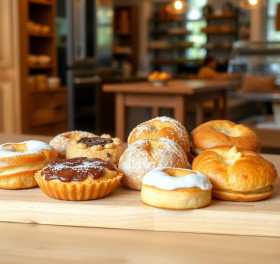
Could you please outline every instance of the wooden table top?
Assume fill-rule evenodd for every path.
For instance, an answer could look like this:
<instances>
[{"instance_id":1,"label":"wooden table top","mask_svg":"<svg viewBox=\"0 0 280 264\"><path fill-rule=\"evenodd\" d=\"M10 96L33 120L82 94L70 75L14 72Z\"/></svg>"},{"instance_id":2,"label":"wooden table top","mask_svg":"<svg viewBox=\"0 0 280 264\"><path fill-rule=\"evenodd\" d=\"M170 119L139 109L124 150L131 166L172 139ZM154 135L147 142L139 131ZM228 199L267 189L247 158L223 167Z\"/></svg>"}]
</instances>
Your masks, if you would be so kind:
<instances>
[{"instance_id":1,"label":"wooden table top","mask_svg":"<svg viewBox=\"0 0 280 264\"><path fill-rule=\"evenodd\" d=\"M234 263L250 263L259 264L268 263L273 264L279 263L280 255L280 238L268 237L241 236L185 233L162 232L127 230L78 227L73 227L30 224L6 223L1 221L0 226L0 262L12 264L19 263L27 263L31 264L44 263L100 263L109 264L113 263L117 264L128 263L194 263L198 264L211 263L221 264ZM0 143L11 141L18 142L30 139L40 139L47 142L50 138L46 137L19 135L10 135L0 134ZM278 171L280 171L280 156L276 155L263 155L268 159L275 164Z\"/></svg>"},{"instance_id":2,"label":"wooden table top","mask_svg":"<svg viewBox=\"0 0 280 264\"><path fill-rule=\"evenodd\" d=\"M211 92L223 90L227 89L230 83L227 81L191 80L173 80L168 82L166 86L158 87L153 86L153 84L147 81L145 82L141 82L118 84L108 84L103 86L102 90L105 92L132 93L138 93L161 94L182 94L189 95L206 92Z\"/></svg>"},{"instance_id":3,"label":"wooden table top","mask_svg":"<svg viewBox=\"0 0 280 264\"><path fill-rule=\"evenodd\" d=\"M249 101L258 102L275 102L279 103L280 101L280 92L267 93L247 92L243 92L239 91L231 94L231 97L235 98L242 99Z\"/></svg>"}]
</instances>

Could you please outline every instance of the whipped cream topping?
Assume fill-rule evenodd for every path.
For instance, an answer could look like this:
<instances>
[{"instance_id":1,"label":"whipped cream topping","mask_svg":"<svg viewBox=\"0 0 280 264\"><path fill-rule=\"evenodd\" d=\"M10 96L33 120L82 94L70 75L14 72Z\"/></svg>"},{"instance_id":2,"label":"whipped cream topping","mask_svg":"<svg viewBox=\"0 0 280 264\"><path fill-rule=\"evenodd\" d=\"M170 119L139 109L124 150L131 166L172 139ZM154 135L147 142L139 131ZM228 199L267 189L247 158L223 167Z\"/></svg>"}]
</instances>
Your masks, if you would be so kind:
<instances>
[{"instance_id":1,"label":"whipped cream topping","mask_svg":"<svg viewBox=\"0 0 280 264\"><path fill-rule=\"evenodd\" d=\"M26 141L19 143L7 143L0 145L0 157L3 158L13 157L21 155L31 155L37 153L41 153L43 148L44 149L51 150L52 148L51 146L43 142L35 140L28 140L30 141ZM25 144L26 146L26 151L24 152L16 151L16 150L13 145L18 145L21 144Z\"/></svg>"},{"instance_id":2,"label":"whipped cream topping","mask_svg":"<svg viewBox=\"0 0 280 264\"><path fill-rule=\"evenodd\" d=\"M183 188L190 188L197 187L203 190L210 190L212 187L210 181L205 175L193 170L183 169L179 169L188 172L194 172L181 177L175 177L171 176L165 172L163 171L166 169L175 169L173 168L166 167L162 167L160 168L156 168L152 170L145 175L142 180L142 183L149 186L153 186L160 189L165 190L173 190Z\"/></svg>"}]
</instances>

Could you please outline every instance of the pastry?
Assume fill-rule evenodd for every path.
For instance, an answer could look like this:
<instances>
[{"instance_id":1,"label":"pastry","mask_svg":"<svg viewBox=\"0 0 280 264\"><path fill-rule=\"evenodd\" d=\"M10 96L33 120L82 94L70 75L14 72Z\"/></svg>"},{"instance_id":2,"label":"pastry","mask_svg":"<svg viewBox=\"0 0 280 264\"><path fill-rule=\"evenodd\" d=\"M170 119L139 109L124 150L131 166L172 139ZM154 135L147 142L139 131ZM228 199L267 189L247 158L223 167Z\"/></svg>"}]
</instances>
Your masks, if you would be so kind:
<instances>
[{"instance_id":1,"label":"pastry","mask_svg":"<svg viewBox=\"0 0 280 264\"><path fill-rule=\"evenodd\" d=\"M73 140L70 144L68 149L66 153L66 158L82 157L93 158L99 158L105 160L110 161L116 165L118 165L119 160L124 151L124 148L120 139L118 138L112 138L110 135L104 134L100 136L95 135L87 136L81 136Z\"/></svg>"},{"instance_id":2,"label":"pastry","mask_svg":"<svg viewBox=\"0 0 280 264\"><path fill-rule=\"evenodd\" d=\"M273 164L266 160L256 152L244 150L229 146L218 146L205 151L194 159L192 166L192 168L206 175L210 180L213 186L212 193L213 197L221 200L242 201L257 201L269 197L273 191L273 183L277 177L277 172Z\"/></svg>"},{"instance_id":3,"label":"pastry","mask_svg":"<svg viewBox=\"0 0 280 264\"><path fill-rule=\"evenodd\" d=\"M189 148L189 139L188 134L184 126L178 121L174 119L167 117L161 116L163 117L158 117L145 122L140 124L135 128L131 132L128 138L128 145L132 144L138 140L145 139L149 139L163 137L168 138L174 141L180 145L183 149L187 156Z\"/></svg>"},{"instance_id":4,"label":"pastry","mask_svg":"<svg viewBox=\"0 0 280 264\"><path fill-rule=\"evenodd\" d=\"M155 168L144 176L142 181L141 198L144 203L156 207L170 209L187 209L204 207L211 202L211 190L212 186L209 179L204 175L195 171L186 169L170 168Z\"/></svg>"},{"instance_id":5,"label":"pastry","mask_svg":"<svg viewBox=\"0 0 280 264\"><path fill-rule=\"evenodd\" d=\"M186 168L187 164L187 159L185 154L181 146L174 141L167 138L156 138L150 139L140 140L136 142L128 147L120 158L119 167L123 172L124 175L122 180L122 184L127 187L133 189L137 190L141 190L142 183L142 179L144 175L153 169L157 167L171 167Z\"/></svg>"},{"instance_id":6,"label":"pastry","mask_svg":"<svg viewBox=\"0 0 280 264\"><path fill-rule=\"evenodd\" d=\"M148 80L151 81L167 81L171 79L172 77L171 75L165 72L162 72L157 71L153 72L153 73L149 75Z\"/></svg>"},{"instance_id":7,"label":"pastry","mask_svg":"<svg viewBox=\"0 0 280 264\"><path fill-rule=\"evenodd\" d=\"M77 138L81 136L86 136L93 135L93 134L88 132L82 131L71 131L69 132L65 132L57 135L48 143L59 153L59 157L64 158L65 158L67 149L68 149L69 145L72 140Z\"/></svg>"},{"instance_id":8,"label":"pastry","mask_svg":"<svg viewBox=\"0 0 280 264\"><path fill-rule=\"evenodd\" d=\"M255 132L246 126L244 125L239 125L227 120L214 120L205 123L199 126L192 131L191 136L192 143L191 150L193 157L212 147L223 145L233 146L256 152L260 152L261 144Z\"/></svg>"},{"instance_id":9,"label":"pastry","mask_svg":"<svg viewBox=\"0 0 280 264\"><path fill-rule=\"evenodd\" d=\"M110 162L95 158L94 159L90 159L83 157L68 159L57 159L46 164L44 168L36 173L35 178L39 186L45 194L56 199L69 200L87 200L105 197L114 191L120 181L123 173L117 169L115 165Z\"/></svg>"},{"instance_id":10,"label":"pastry","mask_svg":"<svg viewBox=\"0 0 280 264\"><path fill-rule=\"evenodd\" d=\"M30 188L36 186L37 184L34 178L34 174L39 170L44 167L45 163L54 159L57 157L57 153L52 147L47 144L43 142L34 140L17 143L8 143L0 145L0 188L5 189L17 189Z\"/></svg>"}]
</instances>

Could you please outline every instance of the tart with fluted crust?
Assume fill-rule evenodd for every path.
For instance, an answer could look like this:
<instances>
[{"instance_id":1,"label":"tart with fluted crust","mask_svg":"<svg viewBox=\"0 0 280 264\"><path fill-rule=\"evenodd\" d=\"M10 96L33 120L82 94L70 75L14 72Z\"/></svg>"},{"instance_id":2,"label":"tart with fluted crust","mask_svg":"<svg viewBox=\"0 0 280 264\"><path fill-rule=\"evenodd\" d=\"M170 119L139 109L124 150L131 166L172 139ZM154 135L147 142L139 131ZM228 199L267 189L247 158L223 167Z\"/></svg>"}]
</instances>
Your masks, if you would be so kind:
<instances>
[{"instance_id":1,"label":"tart with fluted crust","mask_svg":"<svg viewBox=\"0 0 280 264\"><path fill-rule=\"evenodd\" d=\"M57 159L46 164L44 168L36 173L35 178L39 186L45 194L53 198L65 200L72 200L76 201L83 200L88 200L101 198L107 196L115 190L122 177L122 173L113 163L96 158L90 159L83 157L77 157L79 158L67 159Z\"/></svg>"},{"instance_id":2,"label":"tart with fluted crust","mask_svg":"<svg viewBox=\"0 0 280 264\"><path fill-rule=\"evenodd\" d=\"M219 146L217 147L211 148L205 151L194 159L192 166L192 168L206 175L210 180L213 186L212 193L213 197L221 200L242 201L256 201L264 199L270 196L273 191L273 184L277 177L277 172L273 164L262 157L262 156L255 152L236 148L237 147L225 146Z\"/></svg>"},{"instance_id":3,"label":"tart with fluted crust","mask_svg":"<svg viewBox=\"0 0 280 264\"><path fill-rule=\"evenodd\" d=\"M104 134L100 136L96 135L86 136L81 136L73 140L72 140L66 153L66 158L82 157L93 158L99 158L113 163L117 166L121 155L123 154L124 150L123 144L119 138L112 138L109 134Z\"/></svg>"}]
</instances>

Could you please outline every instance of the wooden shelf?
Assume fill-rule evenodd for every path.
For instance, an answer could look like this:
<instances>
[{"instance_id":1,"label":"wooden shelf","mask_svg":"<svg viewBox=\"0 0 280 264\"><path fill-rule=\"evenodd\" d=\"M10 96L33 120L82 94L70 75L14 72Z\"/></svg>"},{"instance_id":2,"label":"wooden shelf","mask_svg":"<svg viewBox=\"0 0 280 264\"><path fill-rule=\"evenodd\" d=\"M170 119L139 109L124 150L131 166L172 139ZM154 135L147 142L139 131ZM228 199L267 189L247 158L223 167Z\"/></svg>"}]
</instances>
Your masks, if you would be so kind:
<instances>
[{"instance_id":1,"label":"wooden shelf","mask_svg":"<svg viewBox=\"0 0 280 264\"><path fill-rule=\"evenodd\" d=\"M216 14L212 15L205 15L204 18L207 19L224 19L231 18L235 18L237 17L235 13L231 13L233 14L228 14L214 15Z\"/></svg>"},{"instance_id":2,"label":"wooden shelf","mask_svg":"<svg viewBox=\"0 0 280 264\"><path fill-rule=\"evenodd\" d=\"M150 47L147 49L152 50L170 50L185 49L192 48L193 46L193 44L192 44L188 46L172 45L173 46L160 47Z\"/></svg>"},{"instance_id":3,"label":"wooden shelf","mask_svg":"<svg viewBox=\"0 0 280 264\"><path fill-rule=\"evenodd\" d=\"M31 32L27 34L31 37L49 38L53 38L55 36L51 33L46 34L38 33L33 33Z\"/></svg>"},{"instance_id":4,"label":"wooden shelf","mask_svg":"<svg viewBox=\"0 0 280 264\"><path fill-rule=\"evenodd\" d=\"M183 22L187 20L183 18L178 18L166 19L156 18L152 18L148 20L151 22Z\"/></svg>"},{"instance_id":5,"label":"wooden shelf","mask_svg":"<svg viewBox=\"0 0 280 264\"><path fill-rule=\"evenodd\" d=\"M33 69L53 69L54 67L54 65L52 64L48 65L32 65L34 66L30 65L29 68L30 69L32 70Z\"/></svg>"},{"instance_id":6,"label":"wooden shelf","mask_svg":"<svg viewBox=\"0 0 280 264\"><path fill-rule=\"evenodd\" d=\"M121 36L126 36L127 37L131 36L131 32L124 33L122 32L114 32L114 35Z\"/></svg>"},{"instance_id":7,"label":"wooden shelf","mask_svg":"<svg viewBox=\"0 0 280 264\"><path fill-rule=\"evenodd\" d=\"M202 61L198 59L154 59L150 61L152 64L159 65L165 65L178 64L195 63L199 64L203 62Z\"/></svg>"},{"instance_id":8,"label":"wooden shelf","mask_svg":"<svg viewBox=\"0 0 280 264\"><path fill-rule=\"evenodd\" d=\"M35 0L29 0L27 1L31 4L35 4L47 6L53 6L54 2L53 1L49 1Z\"/></svg>"},{"instance_id":9,"label":"wooden shelf","mask_svg":"<svg viewBox=\"0 0 280 264\"><path fill-rule=\"evenodd\" d=\"M223 35L232 34L236 34L237 33L236 30L232 30L230 31L224 31L210 32L206 32L202 31L202 33L205 33L207 35Z\"/></svg>"},{"instance_id":10,"label":"wooden shelf","mask_svg":"<svg viewBox=\"0 0 280 264\"><path fill-rule=\"evenodd\" d=\"M31 89L30 94L44 94L53 93L62 92L66 92L67 90L65 86L62 86L62 87L55 89L38 90L32 90Z\"/></svg>"},{"instance_id":11,"label":"wooden shelf","mask_svg":"<svg viewBox=\"0 0 280 264\"><path fill-rule=\"evenodd\" d=\"M230 50L233 48L231 47L206 47L202 46L200 47L208 50L214 50L217 51L215 50L219 51Z\"/></svg>"},{"instance_id":12,"label":"wooden shelf","mask_svg":"<svg viewBox=\"0 0 280 264\"><path fill-rule=\"evenodd\" d=\"M165 35L169 36L184 35L188 35L192 33L190 31L180 32L169 32L165 30L161 30L159 31L150 31L149 34L152 35Z\"/></svg>"}]
</instances>

